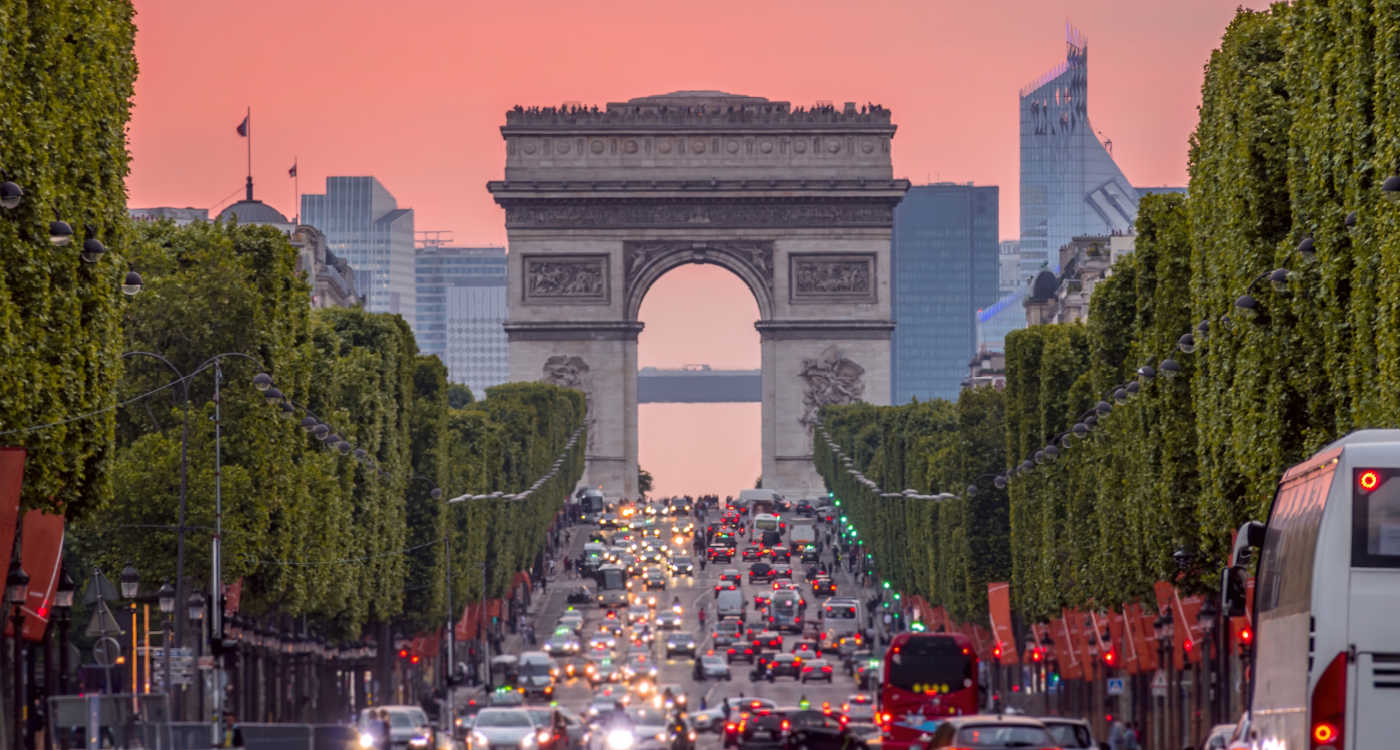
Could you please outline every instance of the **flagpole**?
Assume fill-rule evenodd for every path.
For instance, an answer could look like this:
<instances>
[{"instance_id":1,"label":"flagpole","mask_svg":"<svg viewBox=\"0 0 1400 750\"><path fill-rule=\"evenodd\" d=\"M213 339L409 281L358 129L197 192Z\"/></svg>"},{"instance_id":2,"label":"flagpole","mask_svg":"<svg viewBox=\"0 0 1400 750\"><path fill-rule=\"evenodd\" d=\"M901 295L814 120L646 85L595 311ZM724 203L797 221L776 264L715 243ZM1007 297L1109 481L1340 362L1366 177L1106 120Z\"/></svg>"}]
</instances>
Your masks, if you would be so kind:
<instances>
[{"instance_id":1,"label":"flagpole","mask_svg":"<svg viewBox=\"0 0 1400 750\"><path fill-rule=\"evenodd\" d=\"M251 170L251 145L252 141L251 114L251 108L249 104L246 112L245 119L248 124L247 129L247 175L249 187L249 194L248 199L252 201L251 188L252 183Z\"/></svg>"},{"instance_id":2,"label":"flagpole","mask_svg":"<svg viewBox=\"0 0 1400 750\"><path fill-rule=\"evenodd\" d=\"M294 162L293 166L294 172L293 176L294 184L294 211L295 221L299 224L299 178L298 157L294 156Z\"/></svg>"}]
</instances>

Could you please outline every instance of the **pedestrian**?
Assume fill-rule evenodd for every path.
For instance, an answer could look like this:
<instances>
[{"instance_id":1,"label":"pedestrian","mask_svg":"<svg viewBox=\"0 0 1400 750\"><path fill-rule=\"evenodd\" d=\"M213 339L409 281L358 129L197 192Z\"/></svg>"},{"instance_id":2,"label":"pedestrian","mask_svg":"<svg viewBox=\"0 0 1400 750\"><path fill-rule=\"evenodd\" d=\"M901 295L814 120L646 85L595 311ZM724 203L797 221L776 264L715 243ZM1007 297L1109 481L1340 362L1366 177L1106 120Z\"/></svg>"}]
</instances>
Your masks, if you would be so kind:
<instances>
[{"instance_id":1,"label":"pedestrian","mask_svg":"<svg viewBox=\"0 0 1400 750\"><path fill-rule=\"evenodd\" d=\"M1140 747L1136 722L1129 721L1125 729L1123 739L1123 750L1139 750Z\"/></svg>"},{"instance_id":2,"label":"pedestrian","mask_svg":"<svg viewBox=\"0 0 1400 750\"><path fill-rule=\"evenodd\" d=\"M1124 746L1124 738L1125 728L1122 721L1115 721L1109 729L1108 743L1110 750L1123 750Z\"/></svg>"},{"instance_id":3,"label":"pedestrian","mask_svg":"<svg viewBox=\"0 0 1400 750\"><path fill-rule=\"evenodd\" d=\"M392 743L390 717L387 709L380 709L377 714L378 720L376 723L374 734L381 750L390 750Z\"/></svg>"}]
</instances>

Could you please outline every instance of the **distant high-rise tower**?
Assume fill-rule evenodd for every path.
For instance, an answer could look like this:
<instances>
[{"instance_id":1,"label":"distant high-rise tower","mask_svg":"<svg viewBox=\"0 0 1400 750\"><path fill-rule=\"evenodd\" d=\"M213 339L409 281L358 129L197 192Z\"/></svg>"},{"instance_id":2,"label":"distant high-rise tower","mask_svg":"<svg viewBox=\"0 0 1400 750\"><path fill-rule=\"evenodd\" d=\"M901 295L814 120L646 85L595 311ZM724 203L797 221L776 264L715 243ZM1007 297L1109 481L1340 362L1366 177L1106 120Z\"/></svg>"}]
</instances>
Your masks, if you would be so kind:
<instances>
[{"instance_id":1,"label":"distant high-rise tower","mask_svg":"<svg viewBox=\"0 0 1400 750\"><path fill-rule=\"evenodd\" d=\"M301 222L317 227L325 234L329 249L336 255L348 260L355 271L357 290L366 297L366 309L372 312L385 312L399 314L412 325L416 316L414 265L414 214L412 209L399 208L392 194L374 177L333 176L326 178L326 194L306 194L302 195Z\"/></svg>"},{"instance_id":2,"label":"distant high-rise tower","mask_svg":"<svg viewBox=\"0 0 1400 750\"><path fill-rule=\"evenodd\" d=\"M894 334L892 344L892 402L903 403L913 399L956 398L976 344L976 311L995 302L999 296L998 187L941 183L911 188L895 210L892 245Z\"/></svg>"},{"instance_id":3,"label":"distant high-rise tower","mask_svg":"<svg viewBox=\"0 0 1400 750\"><path fill-rule=\"evenodd\" d=\"M1045 73L1020 92L1020 276L1030 279L1043 268L1058 272L1059 248L1080 235L1105 235L1131 231L1137 214L1139 191L1127 180L1089 122L1087 99L1087 44L1078 30L1066 26L1067 53L1065 62Z\"/></svg>"},{"instance_id":4,"label":"distant high-rise tower","mask_svg":"<svg viewBox=\"0 0 1400 750\"><path fill-rule=\"evenodd\" d=\"M507 258L504 247L460 247L439 246L419 248L415 260L417 307L415 333L422 353L438 355L447 366L449 381L468 385L478 395L487 387L505 382L508 377L507 341L503 326L506 315Z\"/></svg>"}]
</instances>

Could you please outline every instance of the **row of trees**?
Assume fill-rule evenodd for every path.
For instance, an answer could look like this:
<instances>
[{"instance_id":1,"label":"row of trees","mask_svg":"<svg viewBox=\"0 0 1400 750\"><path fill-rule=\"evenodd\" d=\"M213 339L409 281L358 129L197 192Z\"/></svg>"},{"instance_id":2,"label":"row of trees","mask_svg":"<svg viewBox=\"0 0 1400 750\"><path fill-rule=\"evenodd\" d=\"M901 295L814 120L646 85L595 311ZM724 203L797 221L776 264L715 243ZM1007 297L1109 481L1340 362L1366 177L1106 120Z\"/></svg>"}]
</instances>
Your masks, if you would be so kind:
<instances>
[{"instance_id":1,"label":"row of trees","mask_svg":"<svg viewBox=\"0 0 1400 750\"><path fill-rule=\"evenodd\" d=\"M1189 587L1208 588L1239 523L1265 517L1278 477L1290 465L1353 429L1396 425L1400 418L1400 226L1400 213L1381 186L1400 163L1400 20L1384 0L1310 1L1238 13L1206 68L1198 125L1190 141L1190 195L1144 197L1138 214L1136 250L1095 288L1086 324L1036 326L1009 336L1000 448L987 450L984 432L955 424L952 416L978 397L966 392L956 404L828 408L824 426L863 472L885 489L956 492L951 502L880 499L847 476L818 441L818 465L863 530L893 529L894 537L876 542L876 561L908 589L959 611L974 612L985 598L984 580L1011 580L1015 608L1032 619L1050 616L1062 607L1150 600L1153 580L1179 580ZM1003 497L982 480L975 495L965 490L982 468L969 460L996 453L996 472L1011 471L1086 421L1090 410L1131 379L1141 394L1093 419L1094 428L1030 471L1015 473ZM1176 377L1138 375L1145 366L1160 374L1168 357L1179 369ZM1265 275L1278 268L1288 272L1286 283L1275 287ZM913 570L896 560L907 542L913 553ZM991 535L974 542L973 528L990 529Z\"/></svg>"},{"instance_id":2,"label":"row of trees","mask_svg":"<svg viewBox=\"0 0 1400 750\"><path fill-rule=\"evenodd\" d=\"M447 505L451 495L522 491L547 472L583 422L585 407L581 393L541 384L512 384L491 389L482 400L458 397L461 408L451 407L445 368L437 358L419 355L411 332L401 317L352 309L311 310L308 287L296 270L297 250L275 228L214 223L178 227L167 222L135 224L125 253L145 277L145 290L128 302L122 330L124 351L159 353L184 374L225 351L250 355L221 360L220 412L225 581L242 579L244 611L307 616L330 635L356 636L364 622L398 621L410 627L442 622L446 612L445 554L449 546L454 558L453 603L477 598L503 595L515 573L532 566L555 514L583 471L582 440L567 452L567 465L550 483L520 502L492 501ZM126 356L109 471L113 491L92 505L71 509L73 551L108 571L132 562L149 582L173 577L180 472L183 401L172 370L152 356ZM212 370L191 377L187 577L208 580L208 533L214 522L215 436ZM342 454L300 426L312 414L359 450ZM286 411L252 386L253 375L266 370L294 408Z\"/></svg>"}]
</instances>

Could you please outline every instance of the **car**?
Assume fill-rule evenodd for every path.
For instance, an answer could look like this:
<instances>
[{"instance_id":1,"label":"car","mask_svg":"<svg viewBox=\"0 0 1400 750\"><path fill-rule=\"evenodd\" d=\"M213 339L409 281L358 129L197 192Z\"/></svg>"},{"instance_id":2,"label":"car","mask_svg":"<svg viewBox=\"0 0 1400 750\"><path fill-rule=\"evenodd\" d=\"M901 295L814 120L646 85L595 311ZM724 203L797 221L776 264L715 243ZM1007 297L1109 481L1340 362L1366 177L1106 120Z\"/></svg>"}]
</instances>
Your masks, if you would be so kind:
<instances>
[{"instance_id":1,"label":"car","mask_svg":"<svg viewBox=\"0 0 1400 750\"><path fill-rule=\"evenodd\" d=\"M781 651L783 643L783 639L782 635L774 631L768 630L757 632L752 638L751 642L755 649L773 651Z\"/></svg>"},{"instance_id":2,"label":"car","mask_svg":"<svg viewBox=\"0 0 1400 750\"><path fill-rule=\"evenodd\" d=\"M790 652L805 659L821 658L821 649L817 641L805 638L794 641L791 645Z\"/></svg>"},{"instance_id":3,"label":"car","mask_svg":"<svg viewBox=\"0 0 1400 750\"><path fill-rule=\"evenodd\" d=\"M693 657L696 651L696 644L694 636L687 632L674 632L667 634L664 643L665 656L669 658L677 654L687 654Z\"/></svg>"},{"instance_id":4,"label":"car","mask_svg":"<svg viewBox=\"0 0 1400 750\"><path fill-rule=\"evenodd\" d=\"M670 564L671 570L673 574L679 576L683 575L688 576L694 575L694 560L688 556L682 556L673 558Z\"/></svg>"},{"instance_id":5,"label":"car","mask_svg":"<svg viewBox=\"0 0 1400 750\"><path fill-rule=\"evenodd\" d=\"M814 658L812 659L805 659L802 668L801 682L805 683L810 681L821 680L831 683L834 677L834 670L832 664L826 660L821 658Z\"/></svg>"},{"instance_id":6,"label":"car","mask_svg":"<svg viewBox=\"0 0 1400 750\"><path fill-rule=\"evenodd\" d=\"M410 705L390 705L362 710L359 716L358 728L362 734L370 731L371 711L385 710L389 712L390 724L389 731L391 744L396 748L401 747L407 750L427 750L433 743L435 733L426 714L421 707Z\"/></svg>"},{"instance_id":7,"label":"car","mask_svg":"<svg viewBox=\"0 0 1400 750\"><path fill-rule=\"evenodd\" d=\"M609 660L603 660L595 664L592 672L586 672L589 681L594 687L607 683L620 681L622 678L622 672L613 661Z\"/></svg>"},{"instance_id":8,"label":"car","mask_svg":"<svg viewBox=\"0 0 1400 750\"><path fill-rule=\"evenodd\" d=\"M567 628L576 634L580 632L584 621L582 613L577 610L571 608L563 614L558 619L555 633L557 633L559 628ZM592 596L590 595L587 600L592 602Z\"/></svg>"},{"instance_id":9,"label":"car","mask_svg":"<svg viewBox=\"0 0 1400 750\"><path fill-rule=\"evenodd\" d=\"M507 686L501 686L491 693L488 699L489 706L494 707L520 707L524 705L525 701L523 691Z\"/></svg>"},{"instance_id":10,"label":"car","mask_svg":"<svg viewBox=\"0 0 1400 750\"><path fill-rule=\"evenodd\" d=\"M716 639L723 637L733 640L742 637L743 631L743 624L736 618L724 618L715 623L713 634Z\"/></svg>"},{"instance_id":11,"label":"car","mask_svg":"<svg viewBox=\"0 0 1400 750\"><path fill-rule=\"evenodd\" d=\"M673 630L680 629L685 624L682 615L671 609L667 609L658 612L655 616L654 621L657 628L665 630Z\"/></svg>"},{"instance_id":12,"label":"car","mask_svg":"<svg viewBox=\"0 0 1400 750\"><path fill-rule=\"evenodd\" d=\"M784 564L777 564L772 566L773 579L786 579L790 582L793 576L793 570L790 564L782 563ZM774 580L774 584L780 581Z\"/></svg>"},{"instance_id":13,"label":"car","mask_svg":"<svg viewBox=\"0 0 1400 750\"><path fill-rule=\"evenodd\" d=\"M1008 715L974 715L949 716L932 733L928 746L939 748L958 746L972 746L982 750L1005 750L1011 748L1031 748L1052 747L1055 743L1045 726L1039 720Z\"/></svg>"},{"instance_id":14,"label":"car","mask_svg":"<svg viewBox=\"0 0 1400 750\"><path fill-rule=\"evenodd\" d=\"M569 628L562 628L548 638L543 645L543 651L552 656L569 656L579 653L581 645L578 639Z\"/></svg>"},{"instance_id":15,"label":"car","mask_svg":"<svg viewBox=\"0 0 1400 750\"><path fill-rule=\"evenodd\" d=\"M1088 721L1061 717L1036 717L1046 727L1056 745L1064 750L1096 749L1099 745L1094 740L1091 726ZM1202 750L1225 750L1229 735L1234 729L1234 725L1219 725L1213 729L1206 743L1201 744ZM1211 738L1220 736L1219 744L1210 745ZM1217 735L1216 730L1225 730L1222 735Z\"/></svg>"},{"instance_id":16,"label":"car","mask_svg":"<svg viewBox=\"0 0 1400 750\"><path fill-rule=\"evenodd\" d=\"M665 573L659 568L652 567L647 569L643 576L644 583L648 590L655 589L666 589L667 585L667 579Z\"/></svg>"},{"instance_id":17,"label":"car","mask_svg":"<svg viewBox=\"0 0 1400 750\"><path fill-rule=\"evenodd\" d=\"M731 680L732 676L727 660L715 655L708 654L700 657L700 668L701 674L700 679L705 680L714 679Z\"/></svg>"},{"instance_id":18,"label":"car","mask_svg":"<svg viewBox=\"0 0 1400 750\"><path fill-rule=\"evenodd\" d=\"M770 564L762 562L756 562L751 565L748 571L748 580L750 584L761 582L768 583L772 581L774 577L773 567Z\"/></svg>"},{"instance_id":19,"label":"car","mask_svg":"<svg viewBox=\"0 0 1400 750\"><path fill-rule=\"evenodd\" d=\"M646 622L650 619L651 613L649 608L644 604L632 604L626 611L626 617L629 625L635 625Z\"/></svg>"},{"instance_id":20,"label":"car","mask_svg":"<svg viewBox=\"0 0 1400 750\"><path fill-rule=\"evenodd\" d=\"M587 662L581 658L573 657L556 661L555 667L551 672L552 676L557 680L566 680L583 675Z\"/></svg>"},{"instance_id":21,"label":"car","mask_svg":"<svg viewBox=\"0 0 1400 750\"><path fill-rule=\"evenodd\" d=\"M830 577L820 576L812 580L811 586L814 593L820 596L833 596L837 594L837 585Z\"/></svg>"},{"instance_id":22,"label":"car","mask_svg":"<svg viewBox=\"0 0 1400 750\"><path fill-rule=\"evenodd\" d=\"M735 568L727 568L721 571L719 580L721 584L730 583L737 585L743 583L743 577L739 570ZM719 590L718 585L715 590Z\"/></svg>"},{"instance_id":23,"label":"car","mask_svg":"<svg viewBox=\"0 0 1400 750\"><path fill-rule=\"evenodd\" d=\"M736 660L742 660L752 664L754 661L757 651L751 643L737 639L727 647L725 651L727 661L732 662Z\"/></svg>"},{"instance_id":24,"label":"car","mask_svg":"<svg viewBox=\"0 0 1400 750\"><path fill-rule=\"evenodd\" d=\"M848 727L861 730L873 728L876 724L875 700L868 694L861 693L849 696L841 707L841 713Z\"/></svg>"},{"instance_id":25,"label":"car","mask_svg":"<svg viewBox=\"0 0 1400 750\"><path fill-rule=\"evenodd\" d=\"M747 715L741 715L732 745L740 750L785 750L789 745L788 731L791 724L784 715L774 712Z\"/></svg>"},{"instance_id":26,"label":"car","mask_svg":"<svg viewBox=\"0 0 1400 750\"><path fill-rule=\"evenodd\" d=\"M772 656L768 661L767 680L772 681L779 677L790 677L796 680L801 680L801 659L789 653L780 653Z\"/></svg>"},{"instance_id":27,"label":"car","mask_svg":"<svg viewBox=\"0 0 1400 750\"><path fill-rule=\"evenodd\" d=\"M540 750L569 750L572 746L571 739L568 734L565 720L556 708L547 706L535 706L526 709L537 729L535 737L535 746Z\"/></svg>"},{"instance_id":28,"label":"car","mask_svg":"<svg viewBox=\"0 0 1400 750\"><path fill-rule=\"evenodd\" d=\"M758 545L747 545L743 548L741 556L743 560L748 561L756 560L760 559L762 553Z\"/></svg>"},{"instance_id":29,"label":"car","mask_svg":"<svg viewBox=\"0 0 1400 750\"><path fill-rule=\"evenodd\" d=\"M492 707L480 710L472 721L468 746L472 750L488 750L492 747L534 747L539 729L527 709L520 708L502 708Z\"/></svg>"},{"instance_id":30,"label":"car","mask_svg":"<svg viewBox=\"0 0 1400 750\"><path fill-rule=\"evenodd\" d=\"M839 750L844 747L853 749L864 743L853 737L841 715L815 710L800 710L785 713L789 726L789 746L796 748L808 748L812 750Z\"/></svg>"},{"instance_id":31,"label":"car","mask_svg":"<svg viewBox=\"0 0 1400 750\"><path fill-rule=\"evenodd\" d=\"M820 556L819 552L814 545L808 545L801 551L800 561L803 563L807 563L814 564L819 562Z\"/></svg>"},{"instance_id":32,"label":"car","mask_svg":"<svg viewBox=\"0 0 1400 750\"><path fill-rule=\"evenodd\" d=\"M604 694L598 694L593 696L585 709L585 716L592 719L602 716L608 716L625 710L626 702L626 695Z\"/></svg>"},{"instance_id":33,"label":"car","mask_svg":"<svg viewBox=\"0 0 1400 750\"><path fill-rule=\"evenodd\" d=\"M603 632L599 632L591 636L587 643L588 651L592 653L607 653L612 651L616 645L616 638L609 633Z\"/></svg>"},{"instance_id":34,"label":"car","mask_svg":"<svg viewBox=\"0 0 1400 750\"><path fill-rule=\"evenodd\" d=\"M657 664L648 650L633 650L627 654L626 661L624 667L624 672L634 678L655 678L658 672Z\"/></svg>"},{"instance_id":35,"label":"car","mask_svg":"<svg viewBox=\"0 0 1400 750\"><path fill-rule=\"evenodd\" d=\"M711 545L707 550L707 555L711 563L726 562L732 562L734 555L734 550L732 547L718 546Z\"/></svg>"}]
</instances>

